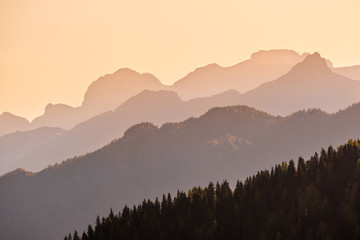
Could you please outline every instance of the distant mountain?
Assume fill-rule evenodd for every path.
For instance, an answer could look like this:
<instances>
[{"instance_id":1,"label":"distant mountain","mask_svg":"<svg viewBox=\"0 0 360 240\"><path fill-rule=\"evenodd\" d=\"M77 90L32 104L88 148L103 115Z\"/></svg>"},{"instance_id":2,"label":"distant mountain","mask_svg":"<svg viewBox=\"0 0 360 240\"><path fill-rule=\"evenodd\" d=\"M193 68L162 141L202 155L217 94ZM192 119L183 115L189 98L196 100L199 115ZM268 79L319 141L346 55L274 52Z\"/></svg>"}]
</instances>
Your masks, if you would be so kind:
<instances>
[{"instance_id":1,"label":"distant mountain","mask_svg":"<svg viewBox=\"0 0 360 240\"><path fill-rule=\"evenodd\" d=\"M63 134L65 131L59 128L42 127L35 130L28 131L22 132L17 132L5 135L0 138L0 175L1 175L11 170L25 166L29 164L23 161L19 161L19 159L23 159L26 155L43 148L44 144L49 142ZM51 151L48 149L42 149L45 151Z\"/></svg>"},{"instance_id":2,"label":"distant mountain","mask_svg":"<svg viewBox=\"0 0 360 240\"><path fill-rule=\"evenodd\" d=\"M172 86L165 86L155 77L149 73L141 74L126 68L120 69L112 74L108 74L98 79L91 84L86 91L82 105L79 107L75 108L61 104L50 104L46 107L44 115L37 118L32 122L32 129L43 126L56 127L60 127L64 129L70 129L79 123L104 112L113 110L130 98L144 90L171 90L177 92L182 99L188 100L194 98L207 97L233 89L242 92L249 90L256 87L262 83L275 79L288 72L293 65L303 60L307 53L300 55L294 51L290 50L270 50L268 51L262 51L252 54L250 59L230 67L222 67L216 64L212 64L198 69L179 80Z\"/></svg>"},{"instance_id":3,"label":"distant mountain","mask_svg":"<svg viewBox=\"0 0 360 240\"><path fill-rule=\"evenodd\" d=\"M356 80L360 80L360 65L354 65L356 66L341 67L337 68L333 68L333 70L334 72L349 78L352 79Z\"/></svg>"},{"instance_id":4,"label":"distant mountain","mask_svg":"<svg viewBox=\"0 0 360 240\"><path fill-rule=\"evenodd\" d=\"M242 93L252 89L263 83L273 80L288 72L294 65L302 61L309 53L305 53L301 55L294 51L290 50L270 50L268 51L260 51L252 54L250 59L229 67L222 67L216 64L211 64L204 67L198 68L173 84L170 88L178 93L182 99L187 99L210 96L216 94L232 89L236 90Z\"/></svg>"},{"instance_id":5,"label":"distant mountain","mask_svg":"<svg viewBox=\"0 0 360 240\"><path fill-rule=\"evenodd\" d=\"M71 129L75 125L81 121L85 120L91 116L91 114L86 114L79 108L74 108L70 106L63 104L48 104L45 109L45 111L43 115L36 118L31 122L31 128L34 129L45 126L52 127L62 126L65 129Z\"/></svg>"},{"instance_id":6,"label":"distant mountain","mask_svg":"<svg viewBox=\"0 0 360 240\"><path fill-rule=\"evenodd\" d=\"M4 161L22 163L28 163L20 166L30 171L39 171L49 164L53 164L76 155L81 155L99 148L112 140L121 136L128 127L145 121L160 125L167 122L181 121L190 117L196 117L206 112L209 108L241 104L248 105L275 115L288 115L296 111L312 108L319 108L329 112L335 112L356 102L360 101L360 81L352 80L332 72L330 68L331 64L317 53L308 56L301 62L296 65L287 73L276 80L265 83L251 91L241 94L234 90L230 90L223 93L209 97L192 99L188 101L182 101L175 92L167 91L152 91L146 90L132 97L113 111L106 112L79 124L74 128L31 152L25 149L9 152L7 150L8 158ZM55 121L59 121L68 126L75 123L70 115L75 116L82 112L84 108L76 109L61 105L49 105L44 116ZM40 126L44 124L42 117L33 121ZM15 169L2 168L1 174ZM68 114L57 114L60 112L67 112ZM142 75L133 72L137 77Z\"/></svg>"},{"instance_id":7,"label":"distant mountain","mask_svg":"<svg viewBox=\"0 0 360 240\"><path fill-rule=\"evenodd\" d=\"M88 88L85 94L83 102L81 106L89 111L94 111L97 113L113 110L131 97L145 90L157 90L164 89L165 86L155 77L151 74L147 73L141 74L134 71L130 69L121 69L112 74L105 75L92 83Z\"/></svg>"},{"instance_id":8,"label":"distant mountain","mask_svg":"<svg viewBox=\"0 0 360 240\"><path fill-rule=\"evenodd\" d=\"M135 124L146 121L158 125L168 122L174 122L181 121L187 118L200 116L206 112L209 108L217 106L225 106L235 104L240 94L235 91L229 91L212 97L195 99L187 102L181 100L175 92L169 91L152 91L146 90L129 99L115 110L104 113L79 124L72 129L56 136L42 145L32 149L24 148L16 148L16 142L12 142L15 146L5 151L7 158L1 158L0 166L16 166L7 163L10 162L16 162L18 167L33 171L38 171L44 168L50 164L54 164L77 155L81 155L99 148L116 138L122 136L125 130ZM12 168L0 167L0 175L17 168ZM40 141L34 133L38 130L33 130L34 142ZM24 138L28 138L29 133L24 132ZM21 139L21 133L18 138Z\"/></svg>"},{"instance_id":9,"label":"distant mountain","mask_svg":"<svg viewBox=\"0 0 360 240\"><path fill-rule=\"evenodd\" d=\"M0 136L2 136L9 133L17 131L21 131L25 130L29 128L29 122L27 119L13 115L13 114L6 112L5 112L0 115Z\"/></svg>"},{"instance_id":10,"label":"distant mountain","mask_svg":"<svg viewBox=\"0 0 360 240\"><path fill-rule=\"evenodd\" d=\"M176 193L178 189L183 190L191 188L195 184L205 186L210 181L221 181L226 178L233 185L237 179L241 180L260 169L268 168L287 159L293 159L299 156L307 157L317 150L330 144L336 146L350 138L357 138L360 134L360 103L334 114L328 114L319 110L300 111L287 117L275 117L266 113L244 106L225 107L212 109L199 118L191 118L183 122L165 124L159 128L148 122L136 125L127 130L122 138L114 141L97 151L70 160L35 174L19 170L7 174L0 178L0 230L2 239L50 239L61 238L73 229L84 229L98 214L102 216L108 213L111 206L116 213L126 204L131 206L145 198L154 198L166 192ZM98 138L95 133L91 138ZM98 128L99 133L103 130Z\"/></svg>"},{"instance_id":11,"label":"distant mountain","mask_svg":"<svg viewBox=\"0 0 360 240\"><path fill-rule=\"evenodd\" d=\"M240 98L239 102L276 115L287 115L302 109L315 108L319 108L328 112L335 112L353 103L360 101L360 81L352 80L332 72L325 59L321 58L320 54L315 53L306 57L303 62L298 63L287 73L281 77L273 81L267 82L256 88L243 94Z\"/></svg>"},{"instance_id":12,"label":"distant mountain","mask_svg":"<svg viewBox=\"0 0 360 240\"><path fill-rule=\"evenodd\" d=\"M82 105L76 108L63 104L48 104L43 115L33 120L30 127L33 129L44 126L53 127L60 127L64 129L71 129L77 124L107 111L113 110L124 102L129 98L147 89L152 90L158 90L166 88L166 86L162 85L159 80L149 73L141 74L130 69L124 68L117 71L112 74L108 74L98 79L91 84L86 91Z\"/></svg>"},{"instance_id":13,"label":"distant mountain","mask_svg":"<svg viewBox=\"0 0 360 240\"><path fill-rule=\"evenodd\" d=\"M35 119L31 124L30 129L35 129L43 126L54 127L58 127L69 130L75 126L75 125L107 111L114 110L128 99L144 90L171 90L177 92L182 99L185 100L202 97L207 97L227 91L234 90L243 93L255 88L262 84L276 79L287 73L296 64L304 60L310 54L306 53L301 55L294 51L290 50L269 50L267 51L260 51L252 54L250 59L229 67L222 67L216 64L212 64L196 69L181 79L175 82L173 86L165 86L155 77L148 73L140 74L130 69L124 68L120 69L112 74L108 74L98 79L91 84L86 91L82 105L76 108L62 104L48 104L43 115ZM325 60L328 67L337 73L343 74L357 80L360 70L358 66L339 68L333 68L332 64L329 60ZM305 108L318 106L309 106L305 104ZM15 130L26 130L21 128L15 128ZM343 107L351 103L347 102ZM271 111L271 109L263 109L267 111ZM236 102L243 103L243 100Z\"/></svg>"}]
</instances>

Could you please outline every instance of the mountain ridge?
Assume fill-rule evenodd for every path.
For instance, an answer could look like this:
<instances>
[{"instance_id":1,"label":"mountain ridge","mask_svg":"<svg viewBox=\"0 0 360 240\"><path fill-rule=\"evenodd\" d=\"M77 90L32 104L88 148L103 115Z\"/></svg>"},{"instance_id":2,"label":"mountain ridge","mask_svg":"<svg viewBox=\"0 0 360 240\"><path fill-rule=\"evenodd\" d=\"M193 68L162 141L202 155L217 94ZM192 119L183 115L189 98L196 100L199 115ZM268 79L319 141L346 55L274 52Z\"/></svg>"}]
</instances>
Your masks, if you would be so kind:
<instances>
[{"instance_id":1,"label":"mountain ridge","mask_svg":"<svg viewBox=\"0 0 360 240\"><path fill-rule=\"evenodd\" d=\"M0 177L1 204L0 229L5 240L10 236L19 240L30 238L48 239L64 235L71 229L84 229L95 216L107 214L111 206L116 212L126 204L131 205L145 198L153 198L165 192L175 193L178 189L182 190L191 188L194 182L202 186L210 181L222 181L225 177L231 183L261 169L269 167L280 161L300 156L306 157L322 147L330 145L338 145L350 138L355 138L360 135L360 115L358 111L360 103L336 114L329 114L318 110L302 111L287 117L277 117L246 106L237 106L212 109L200 117L188 119L179 123L168 123L158 127L150 123L144 123L131 127L123 137L115 140L98 150L49 167L37 173L28 173L22 169ZM22 219L27 223L26 227L17 219ZM17 229L24 229L20 233Z\"/></svg>"},{"instance_id":2,"label":"mountain ridge","mask_svg":"<svg viewBox=\"0 0 360 240\"><path fill-rule=\"evenodd\" d=\"M243 93L255 88L264 82L268 82L278 78L289 71L291 67L305 59L310 53L299 54L293 50L281 49L274 49L272 50L261 50L252 54L249 59L243 61L228 67L223 67L217 64L210 64L196 69L177 81L171 86L164 85L153 75L149 73L139 73L128 68L121 68L111 74L106 74L91 83L84 94L84 98L81 106L74 107L63 104L48 104L43 115L38 117L31 122L30 126L13 128L8 129L0 132L0 136L18 130L26 130L44 126L53 127L59 127L69 130L77 124L99 114L116 108L129 98L137 94L146 89L153 90L172 90L178 93L182 99L189 100L193 98L206 97L233 89ZM333 72L344 75L353 79L360 80L360 70L359 66L334 68L329 60L325 60L327 65ZM137 83L138 87L126 87L130 82ZM107 94L99 94L99 90L105 87ZM123 94L124 90L131 93ZM110 82L104 85L105 81ZM200 70L202 74L198 74Z\"/></svg>"},{"instance_id":3,"label":"mountain ridge","mask_svg":"<svg viewBox=\"0 0 360 240\"><path fill-rule=\"evenodd\" d=\"M239 101L243 104L249 105L262 110L278 115L287 115L293 112L301 109L316 108L320 108L328 112L335 112L351 104L360 100L360 82L345 77L331 71L326 62L317 52L306 57L303 62L298 63L287 73L275 80L267 82L254 89L242 94Z\"/></svg>"}]
</instances>

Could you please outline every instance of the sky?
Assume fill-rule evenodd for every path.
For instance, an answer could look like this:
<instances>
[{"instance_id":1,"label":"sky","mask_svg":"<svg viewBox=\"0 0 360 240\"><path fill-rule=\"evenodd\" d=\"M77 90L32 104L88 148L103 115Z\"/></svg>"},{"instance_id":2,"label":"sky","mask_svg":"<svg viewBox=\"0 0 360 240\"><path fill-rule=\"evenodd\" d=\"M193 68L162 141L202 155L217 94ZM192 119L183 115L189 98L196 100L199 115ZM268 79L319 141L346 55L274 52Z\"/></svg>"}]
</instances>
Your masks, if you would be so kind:
<instances>
[{"instance_id":1,"label":"sky","mask_svg":"<svg viewBox=\"0 0 360 240\"><path fill-rule=\"evenodd\" d=\"M252 53L260 50L279 49L292 49L300 53L319 51L322 56L331 60L337 66L360 65L360 0L228 0L191 0L173 1L169 0L133 1L116 0L112 1L101 0L0 0L0 113L7 111L31 119L42 114L47 103L64 103L73 106L80 106L87 87L100 76L114 72L120 68L127 67L139 72L150 72L165 84L171 84L196 68L212 63L229 66L249 58Z\"/></svg>"}]
</instances>

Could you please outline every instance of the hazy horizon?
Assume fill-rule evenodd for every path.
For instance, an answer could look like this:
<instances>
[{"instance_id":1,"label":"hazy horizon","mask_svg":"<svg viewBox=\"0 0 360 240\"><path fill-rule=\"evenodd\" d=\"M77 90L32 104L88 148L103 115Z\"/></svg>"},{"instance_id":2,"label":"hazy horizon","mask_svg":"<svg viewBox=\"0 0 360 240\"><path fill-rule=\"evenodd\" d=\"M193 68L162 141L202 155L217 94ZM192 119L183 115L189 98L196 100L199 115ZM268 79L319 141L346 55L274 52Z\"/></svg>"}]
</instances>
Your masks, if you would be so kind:
<instances>
[{"instance_id":1,"label":"hazy horizon","mask_svg":"<svg viewBox=\"0 0 360 240\"><path fill-rule=\"evenodd\" d=\"M0 112L6 111L31 119L42 114L47 103L62 103L74 106L79 106L88 85L99 77L125 67L141 72L150 72L165 84L171 84L196 68L212 63L217 63L223 66L230 66L247 59L254 51L270 49L291 49L301 53L319 51L325 59L331 59L336 67L360 64L359 60L360 50L358 46L360 35L357 30L360 20L358 13L360 1L313 1L289 2L284 0L272 1L241 1L211 2L205 1L173 3L166 1L148 2L144 1L130 2L109 1L105 2L71 1L19 1L0 1L0 50L2 54L0 61Z\"/></svg>"}]
</instances>

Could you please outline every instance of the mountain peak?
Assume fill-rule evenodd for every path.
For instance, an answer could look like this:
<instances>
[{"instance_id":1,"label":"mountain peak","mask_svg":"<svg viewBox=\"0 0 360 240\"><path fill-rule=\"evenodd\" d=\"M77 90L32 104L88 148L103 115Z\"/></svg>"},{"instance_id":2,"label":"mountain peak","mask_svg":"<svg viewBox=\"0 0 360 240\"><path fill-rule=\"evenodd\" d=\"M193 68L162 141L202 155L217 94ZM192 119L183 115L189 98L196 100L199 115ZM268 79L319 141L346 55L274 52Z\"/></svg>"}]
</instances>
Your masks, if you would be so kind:
<instances>
[{"instance_id":1,"label":"mountain peak","mask_svg":"<svg viewBox=\"0 0 360 240\"><path fill-rule=\"evenodd\" d=\"M159 128L153 124L149 122L144 122L135 125L126 130L124 133L123 139L125 139L125 137L128 141L130 139L135 140L139 140L139 138L144 138L142 137L146 136Z\"/></svg>"},{"instance_id":2,"label":"mountain peak","mask_svg":"<svg viewBox=\"0 0 360 240\"><path fill-rule=\"evenodd\" d=\"M12 125L16 123L20 124L20 123L24 125L28 124L29 122L28 120L22 117L17 116L9 112L2 112L4 113L0 114L0 119L1 123L0 125L5 124L5 122L9 123L13 124Z\"/></svg>"},{"instance_id":3,"label":"mountain peak","mask_svg":"<svg viewBox=\"0 0 360 240\"><path fill-rule=\"evenodd\" d=\"M330 73L331 71L329 67L328 66L326 59L322 58L320 54L318 52L314 52L314 53L307 56L306 56L304 60L293 67L292 72L301 72L313 75L313 74L322 73L320 74L326 73Z\"/></svg>"},{"instance_id":4,"label":"mountain peak","mask_svg":"<svg viewBox=\"0 0 360 240\"><path fill-rule=\"evenodd\" d=\"M17 116L9 112L2 112L4 113L0 114L0 117L17 117Z\"/></svg>"}]
</instances>

